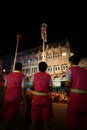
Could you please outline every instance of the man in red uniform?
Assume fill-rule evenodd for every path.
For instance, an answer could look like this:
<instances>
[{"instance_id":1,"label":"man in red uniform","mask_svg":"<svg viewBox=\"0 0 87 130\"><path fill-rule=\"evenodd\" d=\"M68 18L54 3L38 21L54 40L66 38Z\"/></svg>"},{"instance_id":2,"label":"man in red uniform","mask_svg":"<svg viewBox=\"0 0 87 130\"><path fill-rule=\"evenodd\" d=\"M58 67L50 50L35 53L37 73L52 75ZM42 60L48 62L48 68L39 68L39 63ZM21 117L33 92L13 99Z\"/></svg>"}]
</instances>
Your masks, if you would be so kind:
<instances>
[{"instance_id":1,"label":"man in red uniform","mask_svg":"<svg viewBox=\"0 0 87 130\"><path fill-rule=\"evenodd\" d=\"M4 82L4 77L2 73L0 73L0 106L1 104L0 108L2 106L4 95L4 84L5 80Z\"/></svg>"},{"instance_id":2,"label":"man in red uniform","mask_svg":"<svg viewBox=\"0 0 87 130\"><path fill-rule=\"evenodd\" d=\"M66 86L70 88L70 92L68 105L67 116L67 125L69 129L70 130L87 130L87 70L84 68L78 66L80 59L76 56L74 55L69 58L70 67L67 69L66 76L67 79Z\"/></svg>"},{"instance_id":3,"label":"man in red uniform","mask_svg":"<svg viewBox=\"0 0 87 130\"><path fill-rule=\"evenodd\" d=\"M6 124L11 125L12 123L12 125L14 124L15 126L15 122L18 115L21 103L21 100L26 106L26 95L25 80L25 76L22 72L22 64L20 63L16 63L15 66L15 70L12 72L6 75L5 80L5 94L2 110L2 119L5 125Z\"/></svg>"},{"instance_id":4,"label":"man in red uniform","mask_svg":"<svg viewBox=\"0 0 87 130\"><path fill-rule=\"evenodd\" d=\"M42 120L44 125L44 129L48 130L49 128L49 123L51 115L52 109L51 102L51 98L49 97L49 93L51 89L52 85L52 81L51 77L47 72L46 74L47 64L44 62L40 62L39 65L39 72L35 73L33 79L33 90L34 88L33 94L34 94L32 102L31 115L32 124L31 129L35 129L37 124L38 123L39 123L38 121Z\"/></svg>"},{"instance_id":5,"label":"man in red uniform","mask_svg":"<svg viewBox=\"0 0 87 130\"><path fill-rule=\"evenodd\" d=\"M1 113L3 101L4 95L4 84L5 80L4 82L4 77L2 73L0 73L0 121L1 119Z\"/></svg>"}]
</instances>

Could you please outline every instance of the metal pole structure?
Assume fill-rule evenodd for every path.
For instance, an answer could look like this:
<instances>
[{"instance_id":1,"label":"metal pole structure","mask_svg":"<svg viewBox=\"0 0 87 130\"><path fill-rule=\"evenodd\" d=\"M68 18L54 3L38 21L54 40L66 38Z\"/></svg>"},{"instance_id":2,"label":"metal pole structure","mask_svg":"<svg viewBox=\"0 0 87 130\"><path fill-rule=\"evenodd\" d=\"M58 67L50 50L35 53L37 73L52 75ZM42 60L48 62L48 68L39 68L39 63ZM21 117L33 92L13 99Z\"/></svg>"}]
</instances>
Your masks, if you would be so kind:
<instances>
[{"instance_id":1,"label":"metal pole structure","mask_svg":"<svg viewBox=\"0 0 87 130\"><path fill-rule=\"evenodd\" d=\"M41 37L43 41L43 59L41 60L45 61L44 57L45 55L45 42L47 42L47 24L45 23L43 23L41 27Z\"/></svg>"},{"instance_id":2,"label":"metal pole structure","mask_svg":"<svg viewBox=\"0 0 87 130\"><path fill-rule=\"evenodd\" d=\"M14 72L16 60L18 48L19 42L22 36L19 34L18 34L16 38L17 38L17 42L16 47L14 60L13 66L13 70Z\"/></svg>"}]
</instances>

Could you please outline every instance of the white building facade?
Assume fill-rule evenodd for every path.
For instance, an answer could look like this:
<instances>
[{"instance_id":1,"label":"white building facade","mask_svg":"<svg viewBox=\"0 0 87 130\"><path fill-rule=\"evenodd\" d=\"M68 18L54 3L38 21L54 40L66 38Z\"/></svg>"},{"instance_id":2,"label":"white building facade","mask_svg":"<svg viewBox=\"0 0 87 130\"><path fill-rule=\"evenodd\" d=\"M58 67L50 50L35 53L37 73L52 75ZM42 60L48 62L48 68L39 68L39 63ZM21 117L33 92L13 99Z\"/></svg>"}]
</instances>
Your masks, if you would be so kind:
<instances>
[{"instance_id":1,"label":"white building facade","mask_svg":"<svg viewBox=\"0 0 87 130\"><path fill-rule=\"evenodd\" d=\"M46 45L45 44L44 56L44 60L47 64L48 66L47 71L51 76L53 80L55 79L59 79L61 80L65 78L65 74L66 70L69 65L68 58L69 60L69 57L73 54L70 52L70 48L69 43L68 41L65 41L61 42L60 44L60 42L52 44ZM38 72L38 66L39 62L43 61L43 50L42 46L35 48L24 51L17 54L17 61L21 62L23 65L23 73L27 75L28 77L32 77L33 74L37 72Z\"/></svg>"}]
</instances>

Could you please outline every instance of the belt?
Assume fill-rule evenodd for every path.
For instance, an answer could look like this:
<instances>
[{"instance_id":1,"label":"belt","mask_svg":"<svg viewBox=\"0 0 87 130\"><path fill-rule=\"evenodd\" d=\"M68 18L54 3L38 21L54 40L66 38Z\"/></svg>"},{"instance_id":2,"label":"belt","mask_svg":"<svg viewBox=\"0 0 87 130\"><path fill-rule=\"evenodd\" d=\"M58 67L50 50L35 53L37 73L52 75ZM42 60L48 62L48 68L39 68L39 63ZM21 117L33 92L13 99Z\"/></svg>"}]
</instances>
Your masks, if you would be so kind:
<instances>
[{"instance_id":1,"label":"belt","mask_svg":"<svg viewBox=\"0 0 87 130\"><path fill-rule=\"evenodd\" d=\"M81 94L87 94L87 90L74 89L71 89L71 92L73 92Z\"/></svg>"},{"instance_id":2,"label":"belt","mask_svg":"<svg viewBox=\"0 0 87 130\"><path fill-rule=\"evenodd\" d=\"M47 93L39 92L35 91L31 92L35 95L44 96L49 94Z\"/></svg>"}]
</instances>

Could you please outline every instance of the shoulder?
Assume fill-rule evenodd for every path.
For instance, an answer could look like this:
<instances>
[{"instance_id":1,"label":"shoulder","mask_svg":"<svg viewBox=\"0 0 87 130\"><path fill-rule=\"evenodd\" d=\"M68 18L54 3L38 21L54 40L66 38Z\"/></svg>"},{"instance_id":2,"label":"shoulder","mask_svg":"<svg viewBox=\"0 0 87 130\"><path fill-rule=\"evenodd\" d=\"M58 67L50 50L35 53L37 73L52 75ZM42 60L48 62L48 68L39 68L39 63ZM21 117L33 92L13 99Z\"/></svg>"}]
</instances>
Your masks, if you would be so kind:
<instances>
[{"instance_id":1,"label":"shoulder","mask_svg":"<svg viewBox=\"0 0 87 130\"><path fill-rule=\"evenodd\" d=\"M50 78L51 80L51 75L47 73L44 73Z\"/></svg>"},{"instance_id":2,"label":"shoulder","mask_svg":"<svg viewBox=\"0 0 87 130\"><path fill-rule=\"evenodd\" d=\"M34 72L34 77L36 75L40 75L42 73L40 72L36 72L35 74Z\"/></svg>"},{"instance_id":3,"label":"shoulder","mask_svg":"<svg viewBox=\"0 0 87 130\"><path fill-rule=\"evenodd\" d=\"M21 77L26 77L26 75L21 72L19 72L19 75L23 76Z\"/></svg>"}]
</instances>

